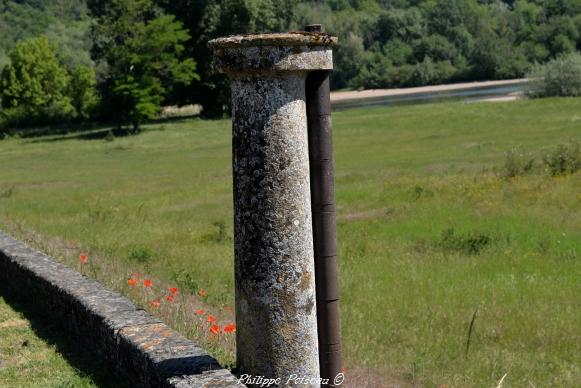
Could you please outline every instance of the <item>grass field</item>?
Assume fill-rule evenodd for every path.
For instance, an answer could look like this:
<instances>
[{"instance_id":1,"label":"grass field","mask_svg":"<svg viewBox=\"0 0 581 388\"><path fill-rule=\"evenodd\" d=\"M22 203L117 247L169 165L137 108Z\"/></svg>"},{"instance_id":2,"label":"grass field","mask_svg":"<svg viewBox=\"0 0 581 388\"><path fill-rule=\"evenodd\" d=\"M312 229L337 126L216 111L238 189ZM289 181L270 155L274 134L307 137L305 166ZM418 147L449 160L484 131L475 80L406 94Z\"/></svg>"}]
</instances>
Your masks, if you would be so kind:
<instances>
[{"instance_id":1,"label":"grass field","mask_svg":"<svg viewBox=\"0 0 581 388\"><path fill-rule=\"evenodd\" d=\"M49 320L41 317L36 313L32 322L21 310L23 306L11 299L9 305L4 297L0 297L0 386L6 388L39 387L74 387L119 386L115 382L109 379L103 366L94 358L94 354L82 349L73 349L66 339L62 329ZM89 366L92 371L79 370Z\"/></svg>"},{"instance_id":2,"label":"grass field","mask_svg":"<svg viewBox=\"0 0 581 388\"><path fill-rule=\"evenodd\" d=\"M572 138L581 139L581 99L549 99L508 103L449 103L399 107L377 107L336 112L334 116L343 337L347 370L364 370L388 383L446 387L495 386L505 373L504 386L580 386L581 376L581 173L552 178L540 165L530 174L509 180L501 177L504 153L516 147L538 155ZM151 125L139 136L102 140L84 140L71 136L0 140L0 227L22 238L33 232L48 240L73 241L91 254L119 263L123 277L131 271L146 272L193 293L202 286L208 293L205 304L224 307L233 303L230 121L188 121Z\"/></svg>"}]
</instances>

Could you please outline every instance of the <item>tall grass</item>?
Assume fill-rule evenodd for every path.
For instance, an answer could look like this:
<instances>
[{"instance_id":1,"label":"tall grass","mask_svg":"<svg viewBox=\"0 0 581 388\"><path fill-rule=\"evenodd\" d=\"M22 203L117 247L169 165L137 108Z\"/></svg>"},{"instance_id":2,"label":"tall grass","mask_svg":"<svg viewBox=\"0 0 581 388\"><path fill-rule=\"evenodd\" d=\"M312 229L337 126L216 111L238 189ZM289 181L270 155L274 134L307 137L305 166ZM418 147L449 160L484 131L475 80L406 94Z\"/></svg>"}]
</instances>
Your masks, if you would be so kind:
<instances>
[{"instance_id":1,"label":"tall grass","mask_svg":"<svg viewBox=\"0 0 581 388\"><path fill-rule=\"evenodd\" d=\"M554 175L540 168L507 180L502 174L506 151L518 148L539 157L580 134L579 99L541 99L502 104L473 104L451 103L391 108L378 107L334 113L342 324L347 374L381 376L385 384L459 387L496 385L506 373L503 386L574 386L581 378L578 356L581 352L581 281L581 173ZM104 265L102 281L111 287L127 288L127 279L135 271L166 287L177 286L192 300L224 317L221 325L232 317L222 311L233 304L233 274L230 121L191 120L164 124L164 132L149 126L142 135L105 141L51 136L35 140L11 139L0 142L0 187L16 187L10 198L0 198L0 226L23 238L32 231L40 235L35 241L74 241ZM181 317L172 324L187 335L194 323L180 323ZM479 311L468 338L466 332L475 310ZM224 362L230 362L224 351L215 350ZM207 290L207 297L196 295L200 288ZM78 265L78 258L72 254L70 264ZM144 302L144 307L157 312L155 308Z\"/></svg>"}]
</instances>

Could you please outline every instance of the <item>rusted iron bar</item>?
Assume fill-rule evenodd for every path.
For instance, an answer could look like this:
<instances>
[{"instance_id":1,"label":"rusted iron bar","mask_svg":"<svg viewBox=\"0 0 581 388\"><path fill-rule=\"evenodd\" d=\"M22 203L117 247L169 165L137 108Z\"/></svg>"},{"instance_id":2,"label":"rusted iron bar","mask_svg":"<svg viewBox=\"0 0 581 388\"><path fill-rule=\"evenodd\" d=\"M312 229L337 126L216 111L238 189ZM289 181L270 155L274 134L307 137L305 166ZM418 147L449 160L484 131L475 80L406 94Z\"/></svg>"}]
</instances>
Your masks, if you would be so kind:
<instances>
[{"instance_id":1,"label":"rusted iron bar","mask_svg":"<svg viewBox=\"0 0 581 388\"><path fill-rule=\"evenodd\" d=\"M322 379L329 379L329 386L334 387L343 379L335 380L341 372L341 342L339 308L339 296L337 250L334 182L334 172L330 94L330 70L316 70L309 73L306 82L306 97L309 149L309 155L314 252L315 262L315 273L320 372ZM323 32L323 25L317 24L304 27L306 32Z\"/></svg>"}]
</instances>

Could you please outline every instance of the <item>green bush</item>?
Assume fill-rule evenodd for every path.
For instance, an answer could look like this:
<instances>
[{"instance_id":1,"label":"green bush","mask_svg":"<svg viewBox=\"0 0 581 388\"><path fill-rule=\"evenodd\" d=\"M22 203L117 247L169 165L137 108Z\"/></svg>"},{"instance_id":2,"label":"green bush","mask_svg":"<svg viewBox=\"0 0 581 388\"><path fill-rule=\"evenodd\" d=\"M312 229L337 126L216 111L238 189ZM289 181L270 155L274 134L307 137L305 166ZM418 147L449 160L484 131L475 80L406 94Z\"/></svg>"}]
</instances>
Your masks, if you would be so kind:
<instances>
[{"instance_id":1,"label":"green bush","mask_svg":"<svg viewBox=\"0 0 581 388\"><path fill-rule=\"evenodd\" d=\"M543 156L543 161L552 176L560 176L574 173L581 170L581 145L578 141L572 140L567 144L559 144L556 149L547 153Z\"/></svg>"},{"instance_id":2,"label":"green bush","mask_svg":"<svg viewBox=\"0 0 581 388\"><path fill-rule=\"evenodd\" d=\"M171 278L173 281L177 283L179 287L185 291L190 293L194 293L198 291L199 287L198 282L199 278L194 272L190 272L183 269L172 273Z\"/></svg>"},{"instance_id":3,"label":"green bush","mask_svg":"<svg viewBox=\"0 0 581 388\"><path fill-rule=\"evenodd\" d=\"M495 242L495 238L489 234L475 231L460 235L455 232L454 228L450 228L445 230L442 234L441 240L439 242L440 247L445 251L451 252L455 252L463 254L476 255L480 253Z\"/></svg>"},{"instance_id":4,"label":"green bush","mask_svg":"<svg viewBox=\"0 0 581 388\"><path fill-rule=\"evenodd\" d=\"M527 96L534 98L556 96L581 96L581 54L573 53L553 60L543 65L535 65L532 70L528 73L527 78L531 79L527 85L526 92Z\"/></svg>"},{"instance_id":5,"label":"green bush","mask_svg":"<svg viewBox=\"0 0 581 388\"><path fill-rule=\"evenodd\" d=\"M7 129L89 118L98 101L95 92L95 72L91 68L80 66L71 70L64 63L57 53L57 47L45 37L38 37L19 41L10 53L10 63L3 68L0 74L1 105L3 109L0 113L0 129Z\"/></svg>"},{"instance_id":6,"label":"green bush","mask_svg":"<svg viewBox=\"0 0 581 388\"><path fill-rule=\"evenodd\" d=\"M71 76L67 91L73 105L77 119L87 119L91 118L98 103L98 98L95 92L96 80L95 70L89 67L83 66L78 66L72 70L70 76Z\"/></svg>"},{"instance_id":7,"label":"green bush","mask_svg":"<svg viewBox=\"0 0 581 388\"><path fill-rule=\"evenodd\" d=\"M434 62L430 57L426 57L422 62L418 63L415 67L411 78L409 82L409 86L433 85L449 81L453 76L456 70L449 60Z\"/></svg>"},{"instance_id":8,"label":"green bush","mask_svg":"<svg viewBox=\"0 0 581 388\"><path fill-rule=\"evenodd\" d=\"M7 109L23 107L34 113L39 113L47 110L52 115L68 116L73 110L70 99L66 94L66 89L70 79L66 69L60 61L56 54L56 47L45 37L40 37L18 42L10 54L10 63L3 68L0 77L0 87L2 91L2 107Z\"/></svg>"},{"instance_id":9,"label":"green bush","mask_svg":"<svg viewBox=\"0 0 581 388\"><path fill-rule=\"evenodd\" d=\"M513 178L519 176L525 175L531 172L534 166L535 161L535 157L529 152L525 152L519 148L514 148L510 151L505 153L505 162L502 171L501 175L506 178Z\"/></svg>"},{"instance_id":10,"label":"green bush","mask_svg":"<svg viewBox=\"0 0 581 388\"><path fill-rule=\"evenodd\" d=\"M226 223L223 221L217 221L212 223L215 228L214 230L201 236L199 241L203 243L223 243L227 241L232 240L228 232Z\"/></svg>"},{"instance_id":11,"label":"green bush","mask_svg":"<svg viewBox=\"0 0 581 388\"><path fill-rule=\"evenodd\" d=\"M153 252L147 248L143 247L133 247L129 250L128 255L128 259L132 261L140 262L141 263L145 263L151 260L154 256L154 252Z\"/></svg>"},{"instance_id":12,"label":"green bush","mask_svg":"<svg viewBox=\"0 0 581 388\"><path fill-rule=\"evenodd\" d=\"M26 126L48 124L55 119L57 120L61 118L56 109L48 109L48 107L34 109L29 107L21 106L5 109L0 112L0 128L8 134L14 133L11 129Z\"/></svg>"}]
</instances>

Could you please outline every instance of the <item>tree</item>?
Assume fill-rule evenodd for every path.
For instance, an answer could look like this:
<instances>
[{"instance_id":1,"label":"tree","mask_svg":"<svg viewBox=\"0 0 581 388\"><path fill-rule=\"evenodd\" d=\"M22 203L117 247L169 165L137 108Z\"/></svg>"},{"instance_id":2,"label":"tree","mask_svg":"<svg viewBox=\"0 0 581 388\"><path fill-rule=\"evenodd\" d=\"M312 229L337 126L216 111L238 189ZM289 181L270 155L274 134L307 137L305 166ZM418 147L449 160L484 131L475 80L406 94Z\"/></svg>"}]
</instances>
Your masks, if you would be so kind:
<instances>
[{"instance_id":1,"label":"tree","mask_svg":"<svg viewBox=\"0 0 581 388\"><path fill-rule=\"evenodd\" d=\"M76 117L80 119L87 119L91 118L99 100L95 92L96 80L95 70L92 68L80 65L71 72L70 82L68 88L68 94L71 98L71 102L76 112Z\"/></svg>"},{"instance_id":2,"label":"tree","mask_svg":"<svg viewBox=\"0 0 581 388\"><path fill-rule=\"evenodd\" d=\"M142 120L155 117L159 111L162 103L170 98L172 92L177 85L186 85L199 78L196 72L196 62L191 58L185 58L184 44L191 38L181 23L176 21L174 16L164 14L151 0L114 0L107 3L96 1L89 4L97 22L92 31L93 39L93 57L100 69L101 88L108 102L102 106L108 115L116 118L121 122L131 122L134 132L138 131Z\"/></svg>"},{"instance_id":3,"label":"tree","mask_svg":"<svg viewBox=\"0 0 581 388\"><path fill-rule=\"evenodd\" d=\"M458 49L444 37L437 34L432 35L415 40L412 44L414 56L417 62L422 62L427 57L435 61L454 60L458 54Z\"/></svg>"},{"instance_id":4,"label":"tree","mask_svg":"<svg viewBox=\"0 0 581 388\"><path fill-rule=\"evenodd\" d=\"M59 48L59 53L66 63L90 65L89 51L90 43L87 35L89 23L85 0L0 0L0 68L9 63L7 53L11 51L17 41L45 35Z\"/></svg>"},{"instance_id":5,"label":"tree","mask_svg":"<svg viewBox=\"0 0 581 388\"><path fill-rule=\"evenodd\" d=\"M67 93L70 77L66 69L55 54L55 48L45 36L21 41L17 44L9 55L11 63L3 68L0 78L0 88L2 96L2 108L22 108L29 114L36 117L46 116L52 118L67 118L71 116L74 110L71 103L71 99Z\"/></svg>"},{"instance_id":6,"label":"tree","mask_svg":"<svg viewBox=\"0 0 581 388\"><path fill-rule=\"evenodd\" d=\"M407 42L420 37L425 33L424 25L424 21L420 12L417 8L413 7L406 10L400 9L392 9L381 14L378 19L375 27L376 39L384 43L392 39L398 39Z\"/></svg>"},{"instance_id":7,"label":"tree","mask_svg":"<svg viewBox=\"0 0 581 388\"><path fill-rule=\"evenodd\" d=\"M333 79L332 79L334 86L343 87L347 86L347 82L357 75L359 71L365 56L365 52L362 38L352 33L350 33L342 43L341 50L337 50L334 56L335 67L341 68L341 72L334 75Z\"/></svg>"},{"instance_id":8,"label":"tree","mask_svg":"<svg viewBox=\"0 0 581 388\"><path fill-rule=\"evenodd\" d=\"M229 84L225 76L213 73L211 62L212 54L206 43L213 38L235 34L258 32L284 31L288 29L295 15L293 11L296 5L293 0L157 0L159 5L167 12L176 16L188 29L193 39L185 43L187 52L197 62L200 81L178 90L181 101L200 103L203 107L202 114L208 117L221 117L228 106L230 98Z\"/></svg>"}]
</instances>

